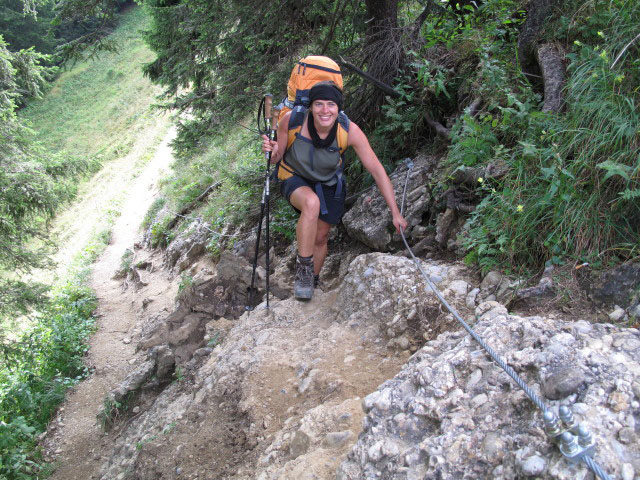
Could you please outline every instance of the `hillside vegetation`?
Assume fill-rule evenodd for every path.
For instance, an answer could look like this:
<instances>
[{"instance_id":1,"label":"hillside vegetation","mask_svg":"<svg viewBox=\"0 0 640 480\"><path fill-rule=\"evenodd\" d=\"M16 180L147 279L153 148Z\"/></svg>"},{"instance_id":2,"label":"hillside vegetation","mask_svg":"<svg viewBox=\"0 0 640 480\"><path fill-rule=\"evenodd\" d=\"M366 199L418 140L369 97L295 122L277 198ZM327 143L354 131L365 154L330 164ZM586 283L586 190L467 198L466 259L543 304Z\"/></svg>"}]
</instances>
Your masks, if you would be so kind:
<instances>
[{"instance_id":1,"label":"hillside vegetation","mask_svg":"<svg viewBox=\"0 0 640 480\"><path fill-rule=\"evenodd\" d=\"M306 54L326 54L340 60L345 76L347 113L370 132L374 147L389 170L403 157L424 151L441 155L441 174L433 185L440 212L449 209L467 221L456 243L468 262L486 271L496 268L522 273L538 272L544 265L588 262L596 269L638 256L640 221L640 131L638 127L639 68L637 26L640 20L639 3L625 0L575 2L492 0L477 2L319 1L305 6L236 2L212 5L200 0L186 0L175 3L147 0L154 22L145 37L158 56L144 71L165 89L167 106L191 113L182 124L176 145L184 163L194 166L188 180L189 168L181 169L179 183L188 186L193 199L209 185L196 172L209 169L218 173L221 169L203 153L213 139L224 138L257 104L263 92L282 92L293 63ZM356 162L346 170L355 190L372 182ZM383 91L356 72L356 66L387 85ZM208 209L205 218L222 227L219 211ZM168 189L179 204L183 193ZM433 214L425 227L435 228ZM254 180L261 165L256 159ZM258 202L255 194L245 201Z\"/></svg>"},{"instance_id":2,"label":"hillside vegetation","mask_svg":"<svg viewBox=\"0 0 640 480\"><path fill-rule=\"evenodd\" d=\"M150 108L158 91L150 82L141 75L141 67L155 57L142 40L140 32L148 20L143 9L133 8L120 18L119 26L110 38L118 47L118 52L103 52L97 59L77 62L62 71L59 77L44 97L30 102L29 106L19 113L21 118L31 123L41 144L49 150L59 152L78 157L92 158L104 162L126 154L141 130L145 128L157 113Z\"/></svg>"},{"instance_id":3,"label":"hillside vegetation","mask_svg":"<svg viewBox=\"0 0 640 480\"><path fill-rule=\"evenodd\" d=\"M86 286L91 264L109 242L109 227L119 212L115 203L103 211L92 210L102 219L86 218L85 223L100 223L101 227L68 265L68 272L54 285L38 284L22 275L35 267L51 268L50 253L55 246L48 238L48 224L74 197L87 176L128 153L135 141L157 118L150 108L159 90L141 75L141 65L154 57L144 45L137 30L148 21L144 11L137 7L120 16L120 25L111 38L119 47L119 52L102 52L95 60L83 61L65 69L49 88L42 80L30 97L21 95L25 72L40 73L36 53L3 51L4 69L16 78L14 91L8 90L9 84L2 85L14 101L3 104L3 133L11 132L14 143L4 140L1 157L0 193L0 287L2 294L0 305L0 479L45 478L47 470L39 459L36 438L45 428L68 388L78 382L89 371L83 361L88 337L93 331L94 293ZM18 112L15 106L18 100L29 105Z\"/></svg>"}]
</instances>

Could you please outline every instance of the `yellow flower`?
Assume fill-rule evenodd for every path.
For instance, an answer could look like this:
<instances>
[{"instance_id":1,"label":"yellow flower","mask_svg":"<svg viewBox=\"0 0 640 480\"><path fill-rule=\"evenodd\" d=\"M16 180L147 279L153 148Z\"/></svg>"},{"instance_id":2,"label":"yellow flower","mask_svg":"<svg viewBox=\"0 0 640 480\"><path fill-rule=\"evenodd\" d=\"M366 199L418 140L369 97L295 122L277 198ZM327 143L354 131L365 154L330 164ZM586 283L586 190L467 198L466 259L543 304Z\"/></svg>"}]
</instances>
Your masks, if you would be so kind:
<instances>
[{"instance_id":1,"label":"yellow flower","mask_svg":"<svg viewBox=\"0 0 640 480\"><path fill-rule=\"evenodd\" d=\"M477 181L478 181L478 183L482 184L484 181L485 180L481 177L479 177Z\"/></svg>"},{"instance_id":2,"label":"yellow flower","mask_svg":"<svg viewBox=\"0 0 640 480\"><path fill-rule=\"evenodd\" d=\"M524 209L523 205L521 204L519 204L516 209L519 213L523 211Z\"/></svg>"},{"instance_id":3,"label":"yellow flower","mask_svg":"<svg viewBox=\"0 0 640 480\"><path fill-rule=\"evenodd\" d=\"M599 36L602 38L604 38L604 33L602 31L598 31L597 34Z\"/></svg>"}]
</instances>

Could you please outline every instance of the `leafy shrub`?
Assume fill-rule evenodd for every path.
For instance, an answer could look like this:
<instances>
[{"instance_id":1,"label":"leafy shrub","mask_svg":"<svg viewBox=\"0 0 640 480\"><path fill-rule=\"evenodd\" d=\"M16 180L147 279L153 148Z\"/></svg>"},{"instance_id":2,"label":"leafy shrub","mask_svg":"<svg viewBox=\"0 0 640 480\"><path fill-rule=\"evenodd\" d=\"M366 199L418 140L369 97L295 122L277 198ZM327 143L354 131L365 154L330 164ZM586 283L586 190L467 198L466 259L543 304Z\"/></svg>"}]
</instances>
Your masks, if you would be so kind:
<instances>
[{"instance_id":1,"label":"leafy shrub","mask_svg":"<svg viewBox=\"0 0 640 480\"><path fill-rule=\"evenodd\" d=\"M63 399L66 389L76 383L87 374L87 368L83 361L87 348L87 340L94 327L94 321L91 315L96 306L94 294L76 277L59 288L48 308L40 312L40 322L24 333L18 341L2 346L4 363L0 368L0 454L2 458L0 465L0 477L10 479L35 478L43 468L38 459L35 436L44 429L56 408Z\"/></svg>"},{"instance_id":2,"label":"leafy shrub","mask_svg":"<svg viewBox=\"0 0 640 480\"><path fill-rule=\"evenodd\" d=\"M470 252L466 259L477 261L484 270L496 267L522 269L535 268L546 262L559 263L567 260L584 261L597 265L606 260L629 258L638 253L637 232L640 226L640 179L640 158L637 153L640 144L639 117L637 108L639 79L633 60L627 69L612 69L611 51L621 51L624 45L617 31L626 28L629 39L634 33L624 22L640 18L640 7L624 3L611 2L609 10L598 14L599 27L604 22L609 26L604 32L615 31L618 43L606 47L600 44L609 40L602 30L593 36L580 29L579 34L598 44L590 46L577 39L569 56L568 81L565 92L567 112L554 116L543 115L535 98L517 85L508 65L499 59L485 58L481 72L483 89L492 101L477 118L463 117L455 127L449 158L450 165L484 165L502 159L511 169L502 180L482 184L483 199L469 219L462 243Z\"/></svg>"}]
</instances>

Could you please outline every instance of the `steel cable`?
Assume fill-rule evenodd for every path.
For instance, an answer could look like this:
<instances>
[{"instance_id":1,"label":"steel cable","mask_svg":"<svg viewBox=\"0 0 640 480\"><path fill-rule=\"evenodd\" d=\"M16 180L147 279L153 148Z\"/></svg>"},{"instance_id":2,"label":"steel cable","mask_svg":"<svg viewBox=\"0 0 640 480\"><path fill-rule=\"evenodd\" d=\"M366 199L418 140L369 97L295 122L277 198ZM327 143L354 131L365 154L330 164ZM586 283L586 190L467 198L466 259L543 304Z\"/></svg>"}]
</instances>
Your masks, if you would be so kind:
<instances>
[{"instance_id":1,"label":"steel cable","mask_svg":"<svg viewBox=\"0 0 640 480\"><path fill-rule=\"evenodd\" d=\"M400 234L405 245L414 262L429 286L439 300L463 327L472 337L490 356L514 381L525 393L529 398L544 414L548 411L547 407L537 394L531 390L531 389L507 363L499 357L497 353L479 336L475 332L461 317L457 312L444 298L422 267L421 262L417 259L408 243L403 230L400 230ZM589 455L585 455L581 458L587 466L599 477L603 480L611 480L607 474ZM408 161L408 168L404 186L401 204L401 215L403 214L409 177L413 167L413 162Z\"/></svg>"},{"instance_id":2,"label":"steel cable","mask_svg":"<svg viewBox=\"0 0 640 480\"><path fill-rule=\"evenodd\" d=\"M594 459L587 455L585 455L582 459L586 465L590 468L592 472L603 480L610 480L610 478L606 472L602 468Z\"/></svg>"}]
</instances>

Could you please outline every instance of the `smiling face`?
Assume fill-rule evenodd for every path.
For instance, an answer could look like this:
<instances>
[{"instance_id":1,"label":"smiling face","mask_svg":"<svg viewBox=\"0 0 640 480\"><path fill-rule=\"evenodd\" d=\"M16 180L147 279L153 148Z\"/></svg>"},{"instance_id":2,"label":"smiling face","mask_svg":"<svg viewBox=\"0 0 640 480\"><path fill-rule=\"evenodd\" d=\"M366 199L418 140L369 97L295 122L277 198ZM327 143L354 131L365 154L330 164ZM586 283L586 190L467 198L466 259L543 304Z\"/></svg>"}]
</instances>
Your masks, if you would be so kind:
<instances>
[{"instance_id":1,"label":"smiling face","mask_svg":"<svg viewBox=\"0 0 640 480\"><path fill-rule=\"evenodd\" d=\"M334 102L330 100L315 100L311 106L311 113L313 116L316 129L323 130L327 130L331 128L337 120L339 111L338 105Z\"/></svg>"}]
</instances>

